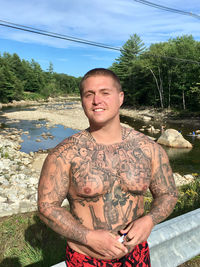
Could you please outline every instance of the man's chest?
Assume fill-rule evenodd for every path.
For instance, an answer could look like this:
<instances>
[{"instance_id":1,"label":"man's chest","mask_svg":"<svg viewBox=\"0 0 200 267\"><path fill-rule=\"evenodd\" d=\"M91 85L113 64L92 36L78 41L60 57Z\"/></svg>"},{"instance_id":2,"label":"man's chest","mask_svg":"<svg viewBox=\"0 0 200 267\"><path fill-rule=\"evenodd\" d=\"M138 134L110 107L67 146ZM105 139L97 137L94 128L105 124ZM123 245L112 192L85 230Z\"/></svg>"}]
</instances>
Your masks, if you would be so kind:
<instances>
[{"instance_id":1,"label":"man's chest","mask_svg":"<svg viewBox=\"0 0 200 267\"><path fill-rule=\"evenodd\" d=\"M143 194L149 186L151 175L151 160L146 155L141 148L137 147L133 149L125 147L120 147L113 149L106 149L100 146L92 150L86 150L81 155L81 151L72 159L71 166L71 187L76 194L84 197L88 196L89 197L102 195L113 189L117 184L123 191L136 192Z\"/></svg>"}]
</instances>

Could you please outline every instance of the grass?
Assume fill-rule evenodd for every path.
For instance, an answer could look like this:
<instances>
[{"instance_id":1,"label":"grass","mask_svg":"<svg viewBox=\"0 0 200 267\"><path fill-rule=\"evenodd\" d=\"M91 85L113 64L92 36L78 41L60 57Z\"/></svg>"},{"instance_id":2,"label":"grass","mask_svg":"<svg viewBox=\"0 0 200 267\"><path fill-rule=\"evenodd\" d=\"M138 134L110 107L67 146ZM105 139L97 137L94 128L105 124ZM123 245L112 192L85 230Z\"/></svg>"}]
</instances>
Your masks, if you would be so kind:
<instances>
[{"instance_id":1,"label":"grass","mask_svg":"<svg viewBox=\"0 0 200 267\"><path fill-rule=\"evenodd\" d=\"M181 267L199 267L200 265L200 256L199 256L195 257L195 258L180 265L178 266Z\"/></svg>"},{"instance_id":2,"label":"grass","mask_svg":"<svg viewBox=\"0 0 200 267\"><path fill-rule=\"evenodd\" d=\"M0 233L1 237L0 242L0 267L22 267L26 266L33 267L47 267L55 264L64 260L65 258L65 251L66 243L65 239L60 236L47 227L39 218L36 212L21 214L0 218Z\"/></svg>"}]
</instances>

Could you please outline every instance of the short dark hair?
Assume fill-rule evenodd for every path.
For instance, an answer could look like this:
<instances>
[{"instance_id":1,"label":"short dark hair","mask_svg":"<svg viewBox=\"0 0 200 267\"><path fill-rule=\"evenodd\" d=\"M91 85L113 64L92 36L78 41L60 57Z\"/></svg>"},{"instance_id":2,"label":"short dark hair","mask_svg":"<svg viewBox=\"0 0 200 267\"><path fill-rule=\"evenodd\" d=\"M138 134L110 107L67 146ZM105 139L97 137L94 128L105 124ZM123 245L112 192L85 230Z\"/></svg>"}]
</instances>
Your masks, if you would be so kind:
<instances>
[{"instance_id":1,"label":"short dark hair","mask_svg":"<svg viewBox=\"0 0 200 267\"><path fill-rule=\"evenodd\" d=\"M112 71L108 69L102 68L95 68L91 70L86 73L81 80L79 85L80 95L82 95L82 92L84 87L83 85L86 79L90 77L99 76L107 76L111 77L116 84L116 86L120 93L122 90L122 89L119 77Z\"/></svg>"}]
</instances>

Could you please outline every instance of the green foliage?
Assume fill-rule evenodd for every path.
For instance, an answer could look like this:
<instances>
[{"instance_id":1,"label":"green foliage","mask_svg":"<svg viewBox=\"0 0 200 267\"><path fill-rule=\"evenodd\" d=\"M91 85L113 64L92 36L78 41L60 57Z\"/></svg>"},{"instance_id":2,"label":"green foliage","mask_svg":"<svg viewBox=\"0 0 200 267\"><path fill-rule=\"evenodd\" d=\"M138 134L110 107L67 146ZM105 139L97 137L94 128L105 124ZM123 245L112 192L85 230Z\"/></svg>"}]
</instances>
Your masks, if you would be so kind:
<instances>
[{"instance_id":1,"label":"green foliage","mask_svg":"<svg viewBox=\"0 0 200 267\"><path fill-rule=\"evenodd\" d=\"M138 34L133 34L125 43L121 50L120 56L115 60L110 68L119 76L125 95L125 105L132 106L149 106L175 109L180 111L182 110L195 112L200 110L200 70L199 66L200 50L200 42L195 40L191 35L186 35L169 40L165 42L153 44L147 49ZM54 72L53 65L50 61L47 71L43 71L38 63L32 59L31 62L21 60L17 54L11 55L5 52L0 58L0 102L8 102L14 100L18 100L29 97L36 99L39 95L43 98L58 96L65 96L71 94L79 94L78 85L81 77L77 78L62 73L60 74Z\"/></svg>"},{"instance_id":2,"label":"green foliage","mask_svg":"<svg viewBox=\"0 0 200 267\"><path fill-rule=\"evenodd\" d=\"M9 155L8 151L7 151L2 148L0 148L0 158L7 158L5 159L10 158Z\"/></svg>"},{"instance_id":3,"label":"green foliage","mask_svg":"<svg viewBox=\"0 0 200 267\"><path fill-rule=\"evenodd\" d=\"M141 40L137 35L132 35L122 48L120 57L116 59L111 68L118 75L122 82L123 88L125 92L125 103L130 106L137 105L151 106L165 108L175 108L196 111L200 109L200 89L199 85L200 81L200 70L199 66L200 50L200 42L194 40L194 38L190 35L185 35L165 42L153 44L146 50Z\"/></svg>"},{"instance_id":4,"label":"green foliage","mask_svg":"<svg viewBox=\"0 0 200 267\"><path fill-rule=\"evenodd\" d=\"M44 98L43 97L41 94L32 92L24 92L23 97L24 100L36 101Z\"/></svg>"},{"instance_id":5,"label":"green foliage","mask_svg":"<svg viewBox=\"0 0 200 267\"><path fill-rule=\"evenodd\" d=\"M4 102L15 100L13 99L18 100L22 97L23 93L23 85L16 76L10 69L9 71L9 66L5 64L5 65L0 66L0 98L1 102L6 103Z\"/></svg>"},{"instance_id":6,"label":"green foliage","mask_svg":"<svg viewBox=\"0 0 200 267\"><path fill-rule=\"evenodd\" d=\"M31 213L21 214L0 218L0 233L1 237L0 242L0 266L6 267L17 266L23 267L28 266L51 266L55 264L64 260L65 256L66 240L54 232L49 228L42 222L40 220L36 212Z\"/></svg>"},{"instance_id":7,"label":"green foliage","mask_svg":"<svg viewBox=\"0 0 200 267\"><path fill-rule=\"evenodd\" d=\"M196 209L199 208L200 198L200 176L197 175L196 179L191 183L189 184L184 185L178 188L179 196L178 195L178 200L172 214L166 219L168 220L178 216ZM146 214L150 209L152 201L152 198L150 193L147 193L147 194L144 199L145 211Z\"/></svg>"},{"instance_id":8,"label":"green foliage","mask_svg":"<svg viewBox=\"0 0 200 267\"><path fill-rule=\"evenodd\" d=\"M139 84L136 83L137 77L139 80L139 77L141 69L139 62L140 55L145 51L145 47L144 44L140 38L137 34L133 34L135 35L130 36L130 38L123 46L121 50L121 53L120 57L116 59L116 60L111 67L111 71L112 69L119 77L122 84L123 89L125 93L125 104L132 105L133 105L137 102L137 98L136 95L139 90L137 88Z\"/></svg>"},{"instance_id":9,"label":"green foliage","mask_svg":"<svg viewBox=\"0 0 200 267\"><path fill-rule=\"evenodd\" d=\"M46 72L42 70L39 64L32 59L31 62L21 60L17 54L10 55L9 53L4 53L2 57L0 54L0 102L5 103L10 102L14 100L18 100L25 99L36 100L40 98L47 98L50 96L52 97L60 95L64 95L74 93L78 93L78 83L79 79L65 74L60 74L54 73L53 68L53 64L50 62L48 70Z\"/></svg>"},{"instance_id":10,"label":"green foliage","mask_svg":"<svg viewBox=\"0 0 200 267\"><path fill-rule=\"evenodd\" d=\"M181 186L179 190L179 195L178 200L173 212L169 218L172 218L188 212L196 209L199 208L200 198L200 177L197 177L194 182Z\"/></svg>"}]
</instances>

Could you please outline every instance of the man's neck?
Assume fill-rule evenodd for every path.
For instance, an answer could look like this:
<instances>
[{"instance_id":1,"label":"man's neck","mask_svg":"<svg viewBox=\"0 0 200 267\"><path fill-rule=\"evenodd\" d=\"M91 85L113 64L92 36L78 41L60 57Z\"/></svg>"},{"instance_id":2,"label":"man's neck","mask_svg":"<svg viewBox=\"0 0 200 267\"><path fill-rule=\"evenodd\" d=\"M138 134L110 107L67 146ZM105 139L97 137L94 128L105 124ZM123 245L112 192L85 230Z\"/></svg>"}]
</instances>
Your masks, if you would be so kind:
<instances>
[{"instance_id":1,"label":"man's neck","mask_svg":"<svg viewBox=\"0 0 200 267\"><path fill-rule=\"evenodd\" d=\"M123 138L122 135L122 128L120 124L110 127L102 127L97 129L93 128L90 127L89 130L93 138L95 139L96 143L103 144L107 145L121 142Z\"/></svg>"}]
</instances>

